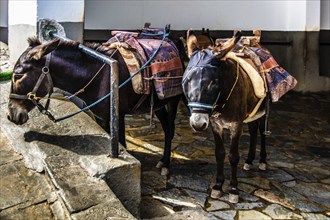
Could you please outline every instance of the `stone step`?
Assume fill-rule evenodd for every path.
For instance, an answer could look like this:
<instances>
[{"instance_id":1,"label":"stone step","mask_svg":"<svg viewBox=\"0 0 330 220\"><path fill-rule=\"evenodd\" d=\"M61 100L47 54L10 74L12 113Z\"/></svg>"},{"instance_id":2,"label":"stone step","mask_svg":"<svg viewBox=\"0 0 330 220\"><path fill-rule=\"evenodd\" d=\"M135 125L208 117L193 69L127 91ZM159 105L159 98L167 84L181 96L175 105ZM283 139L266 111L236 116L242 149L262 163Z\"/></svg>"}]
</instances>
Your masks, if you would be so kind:
<instances>
[{"instance_id":1,"label":"stone step","mask_svg":"<svg viewBox=\"0 0 330 220\"><path fill-rule=\"evenodd\" d=\"M52 199L62 203L58 206L57 213L66 213L73 219L104 219L108 218L119 219L134 219L139 217L139 206L141 199L140 172L140 162L130 155L121 146L119 158L112 158L108 157L110 150L110 136L102 129L87 115L83 113L64 121L57 123L51 122L46 116L42 115L36 110L32 110L29 115L30 119L26 124L18 126L8 121L5 114L0 114L1 130L15 150L23 156L25 166L34 171L46 173L52 186L48 191L56 198ZM79 109L70 102L63 102L56 100L51 100L51 111L56 115L65 115L71 112L75 112ZM1 112L6 112L10 83L1 84ZM32 181L25 184L36 185ZM51 199L45 197L46 202ZM62 219L63 215L57 218Z\"/></svg>"}]
</instances>

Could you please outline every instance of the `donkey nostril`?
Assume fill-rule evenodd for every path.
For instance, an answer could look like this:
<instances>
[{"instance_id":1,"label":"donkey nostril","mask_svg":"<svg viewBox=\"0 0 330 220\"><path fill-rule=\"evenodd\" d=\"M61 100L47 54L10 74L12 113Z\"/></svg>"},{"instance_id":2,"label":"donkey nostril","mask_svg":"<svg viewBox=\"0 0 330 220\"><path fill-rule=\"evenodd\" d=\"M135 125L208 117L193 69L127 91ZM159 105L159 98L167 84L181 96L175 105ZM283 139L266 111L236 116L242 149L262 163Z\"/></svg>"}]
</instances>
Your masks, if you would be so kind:
<instances>
[{"instance_id":1,"label":"donkey nostril","mask_svg":"<svg viewBox=\"0 0 330 220\"><path fill-rule=\"evenodd\" d=\"M203 124L201 127L202 130L205 130L207 127L207 123L206 122L204 123Z\"/></svg>"},{"instance_id":2,"label":"donkey nostril","mask_svg":"<svg viewBox=\"0 0 330 220\"><path fill-rule=\"evenodd\" d=\"M20 124L24 124L26 122L28 118L26 114L22 113L20 113L19 116L19 122Z\"/></svg>"}]
</instances>

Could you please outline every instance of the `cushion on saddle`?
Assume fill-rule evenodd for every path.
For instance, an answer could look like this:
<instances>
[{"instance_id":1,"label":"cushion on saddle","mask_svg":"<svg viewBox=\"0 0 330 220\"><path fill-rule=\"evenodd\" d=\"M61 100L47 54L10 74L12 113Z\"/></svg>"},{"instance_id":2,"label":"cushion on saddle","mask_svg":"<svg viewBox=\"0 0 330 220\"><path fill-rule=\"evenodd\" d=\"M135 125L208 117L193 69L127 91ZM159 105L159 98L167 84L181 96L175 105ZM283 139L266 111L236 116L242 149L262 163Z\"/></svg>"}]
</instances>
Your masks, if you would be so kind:
<instances>
[{"instance_id":1,"label":"cushion on saddle","mask_svg":"<svg viewBox=\"0 0 330 220\"><path fill-rule=\"evenodd\" d=\"M141 67L142 60L141 57L136 51L130 50L124 47L120 46L119 45L118 49L126 64L131 76L137 72ZM135 92L135 93L139 94L143 94L144 93L144 89L143 78L141 72L140 72L134 76L131 81L132 81L132 85Z\"/></svg>"},{"instance_id":2,"label":"cushion on saddle","mask_svg":"<svg viewBox=\"0 0 330 220\"><path fill-rule=\"evenodd\" d=\"M151 86L149 81L152 81L159 99L167 98L178 95L182 93L182 88L181 84L183 73L183 69L178 50L171 40L166 39L163 42L157 53L149 65L142 71L134 77L132 81L134 91L139 94L150 94ZM150 59L161 44L163 35L150 37L146 35L129 32L116 31L115 36L107 41L112 45L118 46L118 42L123 42L131 47L129 50L127 47L118 47L118 49L126 63L127 66L130 73L133 74L144 64ZM161 29L153 29L148 27L143 29L149 34L154 33L162 33Z\"/></svg>"},{"instance_id":3,"label":"cushion on saddle","mask_svg":"<svg viewBox=\"0 0 330 220\"><path fill-rule=\"evenodd\" d=\"M139 33L134 32L120 31L113 31L114 36L107 41L108 48L118 48L118 49L122 56L131 75L135 74L137 70L139 70L143 64L147 62L148 58L147 58L143 49L136 38L139 37ZM150 94L150 81L143 79L150 77L149 68L145 68L139 72L136 76L132 78L132 84L134 91L138 94ZM128 45L130 47L122 47L124 45ZM127 57L126 54L131 54L131 56ZM138 62L141 65L137 65Z\"/></svg>"},{"instance_id":4,"label":"cushion on saddle","mask_svg":"<svg viewBox=\"0 0 330 220\"><path fill-rule=\"evenodd\" d=\"M231 59L237 62L244 70L248 75L252 83L254 90L255 95L259 98L264 98L266 95L267 89L266 91L266 86L263 79L256 69L248 62L244 59L240 57L236 56L237 55L233 52L230 52L226 54L225 59Z\"/></svg>"}]
</instances>

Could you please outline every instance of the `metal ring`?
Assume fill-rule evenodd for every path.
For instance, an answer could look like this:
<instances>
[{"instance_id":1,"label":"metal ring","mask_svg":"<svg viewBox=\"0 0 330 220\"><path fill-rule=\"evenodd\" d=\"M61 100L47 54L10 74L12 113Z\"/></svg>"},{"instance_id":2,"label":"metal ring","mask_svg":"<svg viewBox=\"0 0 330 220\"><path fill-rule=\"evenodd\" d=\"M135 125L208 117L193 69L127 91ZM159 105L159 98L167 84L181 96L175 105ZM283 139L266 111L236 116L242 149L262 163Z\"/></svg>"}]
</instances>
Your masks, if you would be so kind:
<instances>
[{"instance_id":1,"label":"metal ring","mask_svg":"<svg viewBox=\"0 0 330 220\"><path fill-rule=\"evenodd\" d=\"M36 94L35 94L31 92L30 91L27 95L28 99L31 100L35 100L36 98Z\"/></svg>"},{"instance_id":2,"label":"metal ring","mask_svg":"<svg viewBox=\"0 0 330 220\"><path fill-rule=\"evenodd\" d=\"M49 73L49 67L45 66L42 68L42 72L46 74Z\"/></svg>"}]
</instances>

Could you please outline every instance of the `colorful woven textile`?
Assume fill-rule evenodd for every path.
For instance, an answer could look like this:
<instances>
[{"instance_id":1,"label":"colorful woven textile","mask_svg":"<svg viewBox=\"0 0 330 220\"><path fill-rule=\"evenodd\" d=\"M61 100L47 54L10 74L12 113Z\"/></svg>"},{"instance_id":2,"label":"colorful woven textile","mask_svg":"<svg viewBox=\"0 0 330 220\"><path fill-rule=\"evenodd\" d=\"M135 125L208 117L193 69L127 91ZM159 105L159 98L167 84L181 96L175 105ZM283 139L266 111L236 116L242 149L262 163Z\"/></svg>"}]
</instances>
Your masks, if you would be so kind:
<instances>
[{"instance_id":1,"label":"colorful woven textile","mask_svg":"<svg viewBox=\"0 0 330 220\"><path fill-rule=\"evenodd\" d=\"M150 67L152 75L150 79L152 79L157 94L160 99L171 97L182 93L182 88L181 83L183 74L183 70L181 61L179 57L179 54L174 44L170 41L164 41L161 48L156 55L151 63ZM138 39L138 41L143 48L148 58L150 58L160 45L161 40L153 39Z\"/></svg>"},{"instance_id":2,"label":"colorful woven textile","mask_svg":"<svg viewBox=\"0 0 330 220\"><path fill-rule=\"evenodd\" d=\"M254 63L258 70L261 76L266 79L268 90L270 93L272 102L277 102L283 95L296 86L297 80L284 69L280 67L271 54L268 50L260 46L259 43L254 42L253 46L248 45L243 42L244 38L237 43L232 51L239 53L243 53L246 58L250 59Z\"/></svg>"},{"instance_id":3,"label":"colorful woven textile","mask_svg":"<svg viewBox=\"0 0 330 220\"><path fill-rule=\"evenodd\" d=\"M182 93L182 88L181 84L183 73L183 69L178 50L171 40L166 39L148 67L142 70L144 94L149 94L151 89L150 81L152 81L159 99L168 98ZM128 32L116 32L115 36L109 39L107 43L125 42L141 56L142 65L147 62L161 44L162 40L161 41L162 36L151 37L136 33ZM147 28L148 34L153 33L159 33L161 29L154 29ZM135 69L131 67L128 69Z\"/></svg>"},{"instance_id":4,"label":"colorful woven textile","mask_svg":"<svg viewBox=\"0 0 330 220\"><path fill-rule=\"evenodd\" d=\"M270 90L272 102L277 102L283 95L296 86L297 82L297 80L284 69L278 65L274 58L273 57L270 53L270 52L265 49L261 48L250 48L260 57L266 78L268 86L269 92Z\"/></svg>"}]
</instances>

